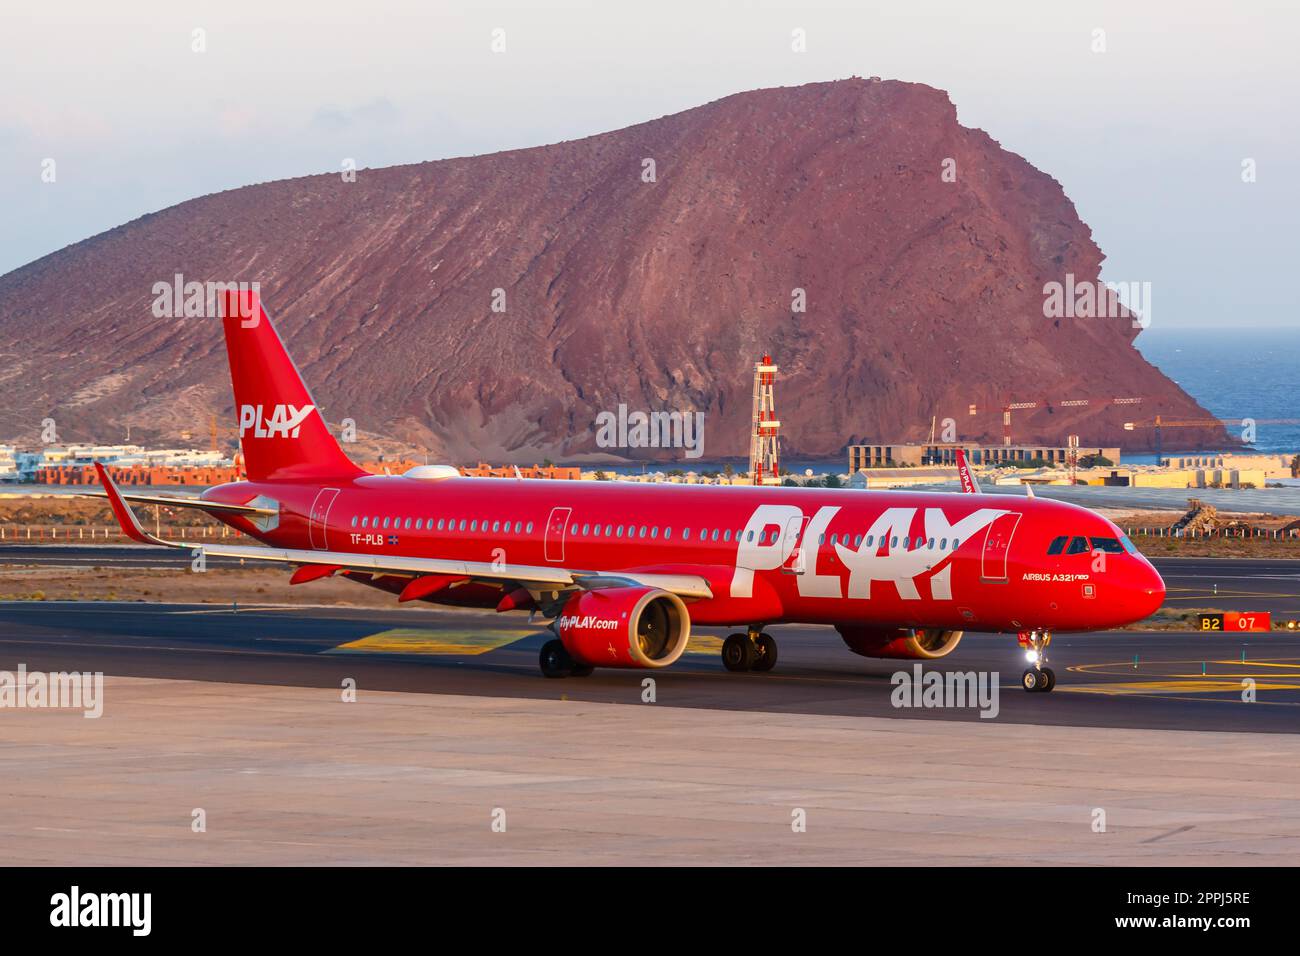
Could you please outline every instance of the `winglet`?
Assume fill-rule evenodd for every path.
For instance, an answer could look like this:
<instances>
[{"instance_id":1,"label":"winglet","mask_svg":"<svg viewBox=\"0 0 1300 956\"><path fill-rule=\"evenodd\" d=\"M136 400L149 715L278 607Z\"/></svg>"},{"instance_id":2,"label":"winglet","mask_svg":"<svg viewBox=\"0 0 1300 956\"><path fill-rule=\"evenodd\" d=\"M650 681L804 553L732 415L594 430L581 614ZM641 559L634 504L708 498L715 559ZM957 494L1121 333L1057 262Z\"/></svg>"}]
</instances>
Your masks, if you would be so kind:
<instances>
[{"instance_id":1,"label":"winglet","mask_svg":"<svg viewBox=\"0 0 1300 956\"><path fill-rule=\"evenodd\" d=\"M139 543L172 547L178 547L145 531L132 510L122 497L119 490L100 461L96 460L94 464L109 501L110 505L122 531L127 537Z\"/></svg>"},{"instance_id":2,"label":"winglet","mask_svg":"<svg viewBox=\"0 0 1300 956\"><path fill-rule=\"evenodd\" d=\"M958 448L955 452L962 493L980 493L980 489L970 469L963 449Z\"/></svg>"}]
</instances>

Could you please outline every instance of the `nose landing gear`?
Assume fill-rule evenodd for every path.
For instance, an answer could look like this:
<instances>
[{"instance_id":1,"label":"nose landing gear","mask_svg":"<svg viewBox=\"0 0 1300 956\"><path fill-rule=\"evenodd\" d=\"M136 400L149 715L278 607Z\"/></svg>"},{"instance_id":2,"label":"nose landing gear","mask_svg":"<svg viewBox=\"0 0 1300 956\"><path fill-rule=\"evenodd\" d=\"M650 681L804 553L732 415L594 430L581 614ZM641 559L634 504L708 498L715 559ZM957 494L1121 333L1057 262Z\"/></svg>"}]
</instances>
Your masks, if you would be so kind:
<instances>
[{"instance_id":1,"label":"nose landing gear","mask_svg":"<svg viewBox=\"0 0 1300 956\"><path fill-rule=\"evenodd\" d=\"M1046 666L1046 649L1051 640L1051 632L1042 630L1020 631L1018 638L1020 645L1026 649L1026 656L1031 665L1022 673L1022 687L1028 692L1050 692L1056 685L1056 676L1053 670Z\"/></svg>"}]
</instances>

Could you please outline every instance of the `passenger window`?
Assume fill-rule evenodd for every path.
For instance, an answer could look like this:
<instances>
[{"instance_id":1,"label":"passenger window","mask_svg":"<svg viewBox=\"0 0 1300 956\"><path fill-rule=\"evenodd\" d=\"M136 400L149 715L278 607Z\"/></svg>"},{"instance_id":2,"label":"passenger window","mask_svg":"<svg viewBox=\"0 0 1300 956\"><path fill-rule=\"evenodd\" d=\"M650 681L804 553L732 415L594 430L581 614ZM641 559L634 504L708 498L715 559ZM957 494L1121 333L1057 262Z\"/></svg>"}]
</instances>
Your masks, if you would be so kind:
<instances>
[{"instance_id":1,"label":"passenger window","mask_svg":"<svg viewBox=\"0 0 1300 956\"><path fill-rule=\"evenodd\" d=\"M729 542L731 538L731 532L729 528L724 531L723 538L724 542Z\"/></svg>"},{"instance_id":2,"label":"passenger window","mask_svg":"<svg viewBox=\"0 0 1300 956\"><path fill-rule=\"evenodd\" d=\"M946 550L947 542L947 538L941 538L939 545L940 550Z\"/></svg>"},{"instance_id":3,"label":"passenger window","mask_svg":"<svg viewBox=\"0 0 1300 956\"><path fill-rule=\"evenodd\" d=\"M444 529L445 523L445 519L440 518L437 524L437 529L440 531Z\"/></svg>"},{"instance_id":4,"label":"passenger window","mask_svg":"<svg viewBox=\"0 0 1300 956\"><path fill-rule=\"evenodd\" d=\"M890 544L889 546L891 550L897 547L898 543L898 536L893 536L890 540Z\"/></svg>"},{"instance_id":5,"label":"passenger window","mask_svg":"<svg viewBox=\"0 0 1300 956\"><path fill-rule=\"evenodd\" d=\"M414 526L416 530L421 530L423 526L423 519L417 518L415 521Z\"/></svg>"},{"instance_id":6,"label":"passenger window","mask_svg":"<svg viewBox=\"0 0 1300 956\"><path fill-rule=\"evenodd\" d=\"M874 546L874 535L868 535L866 541L867 539L867 545L869 548Z\"/></svg>"},{"instance_id":7,"label":"passenger window","mask_svg":"<svg viewBox=\"0 0 1300 956\"><path fill-rule=\"evenodd\" d=\"M855 548L860 547L862 540L863 536L859 534L854 537L853 543Z\"/></svg>"},{"instance_id":8,"label":"passenger window","mask_svg":"<svg viewBox=\"0 0 1300 956\"><path fill-rule=\"evenodd\" d=\"M825 543L825 539L826 537L824 533L820 533L818 539L818 544L819 546Z\"/></svg>"},{"instance_id":9,"label":"passenger window","mask_svg":"<svg viewBox=\"0 0 1300 956\"><path fill-rule=\"evenodd\" d=\"M351 520L351 527L358 527L358 517L354 515Z\"/></svg>"},{"instance_id":10,"label":"passenger window","mask_svg":"<svg viewBox=\"0 0 1300 956\"><path fill-rule=\"evenodd\" d=\"M612 525L604 525L604 536L612 536L613 527Z\"/></svg>"},{"instance_id":11,"label":"passenger window","mask_svg":"<svg viewBox=\"0 0 1300 956\"><path fill-rule=\"evenodd\" d=\"M588 534L590 527L587 523L582 526L582 535L586 536Z\"/></svg>"},{"instance_id":12,"label":"passenger window","mask_svg":"<svg viewBox=\"0 0 1300 956\"><path fill-rule=\"evenodd\" d=\"M466 519L460 519L459 521L458 530L465 531L467 523Z\"/></svg>"},{"instance_id":13,"label":"passenger window","mask_svg":"<svg viewBox=\"0 0 1300 956\"><path fill-rule=\"evenodd\" d=\"M570 528L570 534L577 536L578 531L578 526L575 522Z\"/></svg>"},{"instance_id":14,"label":"passenger window","mask_svg":"<svg viewBox=\"0 0 1300 956\"><path fill-rule=\"evenodd\" d=\"M934 549L935 545L935 538L929 538L927 547L930 549Z\"/></svg>"},{"instance_id":15,"label":"passenger window","mask_svg":"<svg viewBox=\"0 0 1300 956\"><path fill-rule=\"evenodd\" d=\"M390 524L390 518L386 516L383 520L383 528L385 529L389 528Z\"/></svg>"},{"instance_id":16,"label":"passenger window","mask_svg":"<svg viewBox=\"0 0 1300 956\"><path fill-rule=\"evenodd\" d=\"M1088 553L1089 547L1088 542L1086 538L1079 536L1073 537L1065 554L1071 555L1084 553Z\"/></svg>"},{"instance_id":17,"label":"passenger window","mask_svg":"<svg viewBox=\"0 0 1300 956\"><path fill-rule=\"evenodd\" d=\"M412 519L408 517L404 521L403 528L409 530L412 526Z\"/></svg>"},{"instance_id":18,"label":"passenger window","mask_svg":"<svg viewBox=\"0 0 1300 956\"><path fill-rule=\"evenodd\" d=\"M671 539L672 531L671 527L665 528L664 536L665 540Z\"/></svg>"},{"instance_id":19,"label":"passenger window","mask_svg":"<svg viewBox=\"0 0 1300 956\"><path fill-rule=\"evenodd\" d=\"M525 533L531 533L534 527L533 522L528 522L525 528Z\"/></svg>"},{"instance_id":20,"label":"passenger window","mask_svg":"<svg viewBox=\"0 0 1300 956\"><path fill-rule=\"evenodd\" d=\"M368 516L361 519L361 528L367 528L369 524L369 520Z\"/></svg>"},{"instance_id":21,"label":"passenger window","mask_svg":"<svg viewBox=\"0 0 1300 956\"><path fill-rule=\"evenodd\" d=\"M647 527L645 526L640 526L639 537L643 538L646 537Z\"/></svg>"},{"instance_id":22,"label":"passenger window","mask_svg":"<svg viewBox=\"0 0 1300 956\"><path fill-rule=\"evenodd\" d=\"M955 551L958 547L961 539L954 538L952 542L952 549Z\"/></svg>"},{"instance_id":23,"label":"passenger window","mask_svg":"<svg viewBox=\"0 0 1300 956\"><path fill-rule=\"evenodd\" d=\"M710 540L714 541L718 540L719 533L717 529L713 529L710 536Z\"/></svg>"},{"instance_id":24,"label":"passenger window","mask_svg":"<svg viewBox=\"0 0 1300 956\"><path fill-rule=\"evenodd\" d=\"M690 528L685 528L682 532L682 538L685 542L690 540Z\"/></svg>"},{"instance_id":25,"label":"passenger window","mask_svg":"<svg viewBox=\"0 0 1300 956\"><path fill-rule=\"evenodd\" d=\"M1061 554L1069 538L1068 534L1054 538L1047 551L1047 555L1057 555Z\"/></svg>"},{"instance_id":26,"label":"passenger window","mask_svg":"<svg viewBox=\"0 0 1300 956\"><path fill-rule=\"evenodd\" d=\"M657 538L658 534L658 526L652 526L650 530L650 537L653 539Z\"/></svg>"},{"instance_id":27,"label":"passenger window","mask_svg":"<svg viewBox=\"0 0 1300 956\"><path fill-rule=\"evenodd\" d=\"M624 531L624 527L620 525L616 529L616 537L623 538Z\"/></svg>"}]
</instances>

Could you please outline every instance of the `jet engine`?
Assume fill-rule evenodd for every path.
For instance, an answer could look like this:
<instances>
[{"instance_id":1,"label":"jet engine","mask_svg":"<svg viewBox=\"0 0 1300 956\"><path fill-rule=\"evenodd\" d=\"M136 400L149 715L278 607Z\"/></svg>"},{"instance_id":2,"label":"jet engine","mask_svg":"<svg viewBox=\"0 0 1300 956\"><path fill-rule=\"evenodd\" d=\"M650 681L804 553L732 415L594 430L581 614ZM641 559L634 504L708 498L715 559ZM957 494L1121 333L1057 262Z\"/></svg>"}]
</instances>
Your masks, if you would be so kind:
<instances>
[{"instance_id":1,"label":"jet engine","mask_svg":"<svg viewBox=\"0 0 1300 956\"><path fill-rule=\"evenodd\" d=\"M837 626L837 630L850 650L860 656L876 658L931 659L944 657L959 645L963 632L937 629L879 628L856 626Z\"/></svg>"},{"instance_id":2,"label":"jet engine","mask_svg":"<svg viewBox=\"0 0 1300 956\"><path fill-rule=\"evenodd\" d=\"M623 668L663 668L677 661L686 648L690 633L690 621L687 609L680 597L664 590L642 587L610 587L578 592L567 600L553 627L567 651L579 663L593 666Z\"/></svg>"}]
</instances>

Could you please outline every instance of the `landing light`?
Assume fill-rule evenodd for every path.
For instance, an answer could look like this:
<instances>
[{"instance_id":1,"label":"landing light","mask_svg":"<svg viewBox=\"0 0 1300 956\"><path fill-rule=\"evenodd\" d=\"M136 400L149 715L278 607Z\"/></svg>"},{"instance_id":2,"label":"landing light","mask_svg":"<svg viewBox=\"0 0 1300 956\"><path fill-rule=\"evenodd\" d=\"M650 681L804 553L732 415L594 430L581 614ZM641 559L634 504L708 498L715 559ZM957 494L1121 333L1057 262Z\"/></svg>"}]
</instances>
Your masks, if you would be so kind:
<instances>
[{"instance_id":1,"label":"landing light","mask_svg":"<svg viewBox=\"0 0 1300 956\"><path fill-rule=\"evenodd\" d=\"M1038 659L1038 655L1037 651L1033 650L1028 650L1025 655L1025 659L1030 663L1036 663Z\"/></svg>"}]
</instances>

